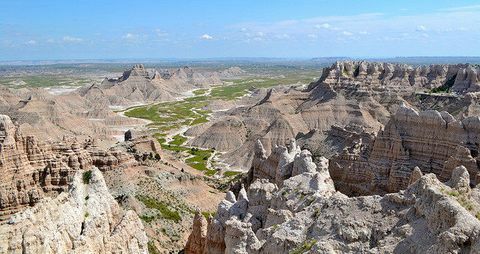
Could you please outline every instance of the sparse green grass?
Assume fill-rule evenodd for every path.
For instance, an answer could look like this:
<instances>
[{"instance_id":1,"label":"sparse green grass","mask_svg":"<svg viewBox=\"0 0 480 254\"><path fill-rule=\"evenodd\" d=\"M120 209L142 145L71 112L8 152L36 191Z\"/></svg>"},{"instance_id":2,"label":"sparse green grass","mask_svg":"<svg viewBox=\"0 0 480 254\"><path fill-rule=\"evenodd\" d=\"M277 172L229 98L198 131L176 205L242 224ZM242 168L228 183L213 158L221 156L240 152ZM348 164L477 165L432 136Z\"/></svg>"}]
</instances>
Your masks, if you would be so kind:
<instances>
[{"instance_id":1,"label":"sparse green grass","mask_svg":"<svg viewBox=\"0 0 480 254\"><path fill-rule=\"evenodd\" d=\"M302 242L302 245L299 246L289 253L292 254L302 254L306 252L311 250L312 247L316 244L317 240L313 239Z\"/></svg>"},{"instance_id":2,"label":"sparse green grass","mask_svg":"<svg viewBox=\"0 0 480 254\"><path fill-rule=\"evenodd\" d=\"M212 212L204 211L202 212L201 212L203 216L207 219L211 216L214 217L216 213L217 212Z\"/></svg>"},{"instance_id":3,"label":"sparse green grass","mask_svg":"<svg viewBox=\"0 0 480 254\"><path fill-rule=\"evenodd\" d=\"M208 90L209 89L196 89L198 90L194 90L193 92L194 96L195 94L196 96L205 94Z\"/></svg>"},{"instance_id":4,"label":"sparse green grass","mask_svg":"<svg viewBox=\"0 0 480 254\"><path fill-rule=\"evenodd\" d=\"M154 209L160 212L160 214L164 219L171 220L177 223L181 221L181 217L179 213L176 211L168 207L168 205L163 202L157 200L146 196L138 195L135 197L144 204L147 208Z\"/></svg>"},{"instance_id":5,"label":"sparse green grass","mask_svg":"<svg viewBox=\"0 0 480 254\"><path fill-rule=\"evenodd\" d=\"M227 171L222 174L226 177L232 177L237 175L241 173L240 172L234 171Z\"/></svg>"},{"instance_id":6,"label":"sparse green grass","mask_svg":"<svg viewBox=\"0 0 480 254\"><path fill-rule=\"evenodd\" d=\"M84 184L89 184L92 177L92 171L90 170L86 171L83 174L82 179Z\"/></svg>"},{"instance_id":7,"label":"sparse green grass","mask_svg":"<svg viewBox=\"0 0 480 254\"><path fill-rule=\"evenodd\" d=\"M150 240L147 244L147 246L149 254L160 254L160 251L156 248L155 244L151 241Z\"/></svg>"},{"instance_id":8,"label":"sparse green grass","mask_svg":"<svg viewBox=\"0 0 480 254\"><path fill-rule=\"evenodd\" d=\"M207 94L208 89L200 89L193 91L194 95L181 101L164 102L152 105L136 107L126 110L125 115L130 117L134 117L149 120L153 122L146 126L158 132L154 135L161 144L163 149L177 153L186 152L194 156L186 159L186 163L192 167L198 170L204 171L207 176L214 175L218 171L208 168L207 163L213 151L207 150L198 150L194 151L184 145L186 138L180 135L174 136L172 142L166 143L165 137L170 130L181 128L183 126L191 126L208 122L208 118L212 112L204 108L213 100L233 100L242 96L255 88L269 88L277 85L292 84L299 82L307 83L311 82L313 76L307 75L292 75L285 77L256 79L252 78L230 81L231 85L216 86L211 89L211 93Z\"/></svg>"},{"instance_id":9,"label":"sparse green grass","mask_svg":"<svg viewBox=\"0 0 480 254\"><path fill-rule=\"evenodd\" d=\"M141 215L140 218L141 219L147 223L149 223L153 221L154 219L155 221L155 216Z\"/></svg>"},{"instance_id":10,"label":"sparse green grass","mask_svg":"<svg viewBox=\"0 0 480 254\"><path fill-rule=\"evenodd\" d=\"M187 138L179 134L178 134L174 136L173 135L173 140L168 143L171 145L180 146L187 141Z\"/></svg>"}]
</instances>

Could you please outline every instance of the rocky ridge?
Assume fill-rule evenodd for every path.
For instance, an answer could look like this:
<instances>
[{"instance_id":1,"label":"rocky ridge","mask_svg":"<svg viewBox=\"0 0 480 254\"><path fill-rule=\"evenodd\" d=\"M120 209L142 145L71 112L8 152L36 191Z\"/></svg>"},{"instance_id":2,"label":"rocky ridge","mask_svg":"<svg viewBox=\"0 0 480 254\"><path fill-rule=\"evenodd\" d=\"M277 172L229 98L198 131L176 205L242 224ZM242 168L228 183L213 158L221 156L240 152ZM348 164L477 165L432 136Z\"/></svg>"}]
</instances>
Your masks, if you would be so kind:
<instances>
[{"instance_id":1,"label":"rocky ridge","mask_svg":"<svg viewBox=\"0 0 480 254\"><path fill-rule=\"evenodd\" d=\"M164 101L168 101L183 96L183 93L198 88L203 88L210 87L210 85L221 84L221 80L216 73L200 72L188 67L184 67L173 71L169 70L158 70L149 71L141 64L136 64L131 69L126 71L119 78L113 79L106 78L99 84L93 84L80 88L76 93L93 103L105 105L112 107L127 107L141 104Z\"/></svg>"},{"instance_id":2,"label":"rocky ridge","mask_svg":"<svg viewBox=\"0 0 480 254\"><path fill-rule=\"evenodd\" d=\"M46 196L54 196L60 192L66 191L76 172L80 170L86 170L94 166L104 171L120 166L136 165L137 161L131 155L114 148L107 151L101 149L96 146L94 140L79 141L75 139L65 139L61 142L41 142L34 136L29 135L25 136L7 115L0 115L0 171L2 175L2 180L0 184L0 218L5 219L10 215L36 203Z\"/></svg>"},{"instance_id":3,"label":"rocky ridge","mask_svg":"<svg viewBox=\"0 0 480 254\"><path fill-rule=\"evenodd\" d=\"M140 220L136 213L131 210L124 212L110 194L100 171L93 166L89 171L80 170L76 172L71 183L68 188L69 192L64 192L54 198L45 198L34 206L16 214L9 219L7 224L0 225L0 252L5 253L148 253L147 248L148 240ZM85 173L89 173L89 178L85 179Z\"/></svg>"},{"instance_id":4,"label":"rocky ridge","mask_svg":"<svg viewBox=\"0 0 480 254\"><path fill-rule=\"evenodd\" d=\"M379 196L349 197L335 190L334 184L328 172L328 159L322 159L320 163L314 164L309 152L293 145L289 148L277 146L268 157L261 143L257 143L253 165L249 175L247 188L242 188L236 197L231 191L219 205L215 217L205 220L199 215L195 217L193 230L185 249L187 253L325 253L351 252L374 253L473 253L480 249L480 221L474 216L480 209L480 191L476 188L470 188L470 176L465 167L459 166L454 169L450 181L446 184L439 181L434 174L423 175L417 169L410 180L411 184L405 191Z\"/></svg>"},{"instance_id":5,"label":"rocky ridge","mask_svg":"<svg viewBox=\"0 0 480 254\"><path fill-rule=\"evenodd\" d=\"M339 155L332 157L329 169L338 189L345 193L352 195L380 194L388 192L396 192L407 187L409 178L416 166L424 173L434 173L441 181L446 182L456 167L461 165L465 166L469 173L472 185L478 184L480 180L480 170L478 163L480 120L478 116L467 117L462 120L457 120L447 112L433 110L418 112L404 104L380 132L368 139L357 137L351 145L345 147Z\"/></svg>"},{"instance_id":6,"label":"rocky ridge","mask_svg":"<svg viewBox=\"0 0 480 254\"><path fill-rule=\"evenodd\" d=\"M401 64L343 61L324 69L322 75L318 81L310 84L306 89L287 87L277 87L267 93L263 99L252 105L238 107L217 114L214 121L187 133L193 136L189 144L206 148L213 148L225 154L221 158L228 164L235 168L248 169L252 163L255 140L260 139L268 153L273 145L286 145L291 138L300 138L315 130L314 142L318 149L311 152L331 157L343 149L333 144L320 147L319 144L326 144L333 126L344 128L348 126L359 126L367 132L377 132L387 124L390 118L398 109L400 104L405 103L419 109L434 107L440 110L447 110L459 117L468 116L480 112L480 108L477 104L477 92L479 85L479 68L474 65L434 65L417 67ZM429 93L434 89L443 89L452 93L442 94ZM231 139L238 141L242 144L233 146L227 141Z\"/></svg>"}]
</instances>

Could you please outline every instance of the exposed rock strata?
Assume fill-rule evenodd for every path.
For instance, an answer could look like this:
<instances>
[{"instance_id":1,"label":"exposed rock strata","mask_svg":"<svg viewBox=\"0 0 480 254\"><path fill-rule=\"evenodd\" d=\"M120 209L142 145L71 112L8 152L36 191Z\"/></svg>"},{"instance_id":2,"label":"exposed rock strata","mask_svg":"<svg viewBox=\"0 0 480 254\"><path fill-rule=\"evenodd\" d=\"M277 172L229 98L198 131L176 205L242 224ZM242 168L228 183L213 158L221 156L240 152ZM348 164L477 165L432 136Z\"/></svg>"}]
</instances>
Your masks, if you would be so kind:
<instances>
[{"instance_id":1,"label":"exposed rock strata","mask_svg":"<svg viewBox=\"0 0 480 254\"><path fill-rule=\"evenodd\" d=\"M416 67L404 64L379 63L362 61L345 61L338 62L325 70L321 80L324 84L330 84L336 87L341 86L347 89L351 86L357 86L368 90L385 89L400 92L406 92L411 91L417 88L434 88L443 86L447 86L454 92L459 93L476 92L480 91L480 67L468 64L448 65L438 65L420 66Z\"/></svg>"},{"instance_id":2,"label":"exposed rock strata","mask_svg":"<svg viewBox=\"0 0 480 254\"><path fill-rule=\"evenodd\" d=\"M307 89L301 91L287 87L277 87L267 93L265 97L252 105L235 108L218 115L215 122L206 124L204 128L195 127L195 131L188 132L194 137L189 143L206 148L212 148L225 153L222 158L233 167L248 169L251 164L256 140L260 139L268 152L276 145L284 145L301 133L309 133L316 129L315 140L316 146L327 145L311 152L329 157L344 149L328 140L330 131L336 131L332 126L343 128L350 126L360 126L369 133L376 132L385 125L403 102L408 103L420 109L432 107L449 111L456 116L465 116L474 115L480 112L477 97L480 90L480 72L478 66L465 64L449 65L412 66L401 64L343 61L324 69L323 74L318 81L310 84ZM433 88L449 90L450 94L428 94ZM242 142L240 146L231 146L224 137L229 137L236 141ZM231 128L232 118L240 128Z\"/></svg>"},{"instance_id":3,"label":"exposed rock strata","mask_svg":"<svg viewBox=\"0 0 480 254\"><path fill-rule=\"evenodd\" d=\"M423 173L433 173L442 181L447 181L450 177L454 168L461 165L466 167L470 175L471 184L476 185L480 180L480 172L478 161L480 122L480 117L468 117L462 120L457 120L447 112L429 111L418 112L406 106L402 106L378 135L371 139L358 139L354 145L347 146L340 155L333 157L330 166L330 172L339 190L347 194L362 195L376 193L395 192L408 187L408 180L413 171L414 167L418 167Z\"/></svg>"},{"instance_id":4,"label":"exposed rock strata","mask_svg":"<svg viewBox=\"0 0 480 254\"><path fill-rule=\"evenodd\" d=\"M66 191L70 182L77 171L88 169L95 166L102 170L109 170L120 165L132 165L136 163L133 157L124 152L116 150L105 151L98 148L92 140L87 140L79 143L76 139L65 139L61 142L44 143L39 141L33 136L24 136L21 132L13 123L8 116L0 115L0 171L2 178L0 185L0 218L3 219L27 206L31 206L38 202L43 196L55 195L59 192Z\"/></svg>"},{"instance_id":5,"label":"exposed rock strata","mask_svg":"<svg viewBox=\"0 0 480 254\"><path fill-rule=\"evenodd\" d=\"M68 191L61 194L55 198L46 198L34 206L12 216L6 224L0 225L0 253L147 253L147 238L140 220L136 213L130 210L125 212L121 209L109 192L101 173L98 169L92 168L89 183L85 183L82 176L85 171L81 170L76 172Z\"/></svg>"},{"instance_id":6,"label":"exposed rock strata","mask_svg":"<svg viewBox=\"0 0 480 254\"><path fill-rule=\"evenodd\" d=\"M286 148L276 148L282 153L275 152L267 157L259 143L254 162L251 183L247 190L243 188L236 197L231 193L227 194L227 198L219 204L216 216L208 222L204 220L196 222L193 234L201 232L200 228L208 228L204 243L198 242L202 237L194 235L189 238L197 241L189 241L189 253L318 253L474 253L480 249L480 222L474 215L480 209L478 196L480 192L477 188L471 189L469 185L470 179L468 172L464 167L457 167L453 172L451 181L446 185L437 180L434 174L428 174L417 179L404 191L383 196L348 197L336 191L327 169L326 161L319 167L312 165L307 152L291 149L292 153ZM286 178L278 185L281 175L295 165L299 166L298 174Z\"/></svg>"}]
</instances>

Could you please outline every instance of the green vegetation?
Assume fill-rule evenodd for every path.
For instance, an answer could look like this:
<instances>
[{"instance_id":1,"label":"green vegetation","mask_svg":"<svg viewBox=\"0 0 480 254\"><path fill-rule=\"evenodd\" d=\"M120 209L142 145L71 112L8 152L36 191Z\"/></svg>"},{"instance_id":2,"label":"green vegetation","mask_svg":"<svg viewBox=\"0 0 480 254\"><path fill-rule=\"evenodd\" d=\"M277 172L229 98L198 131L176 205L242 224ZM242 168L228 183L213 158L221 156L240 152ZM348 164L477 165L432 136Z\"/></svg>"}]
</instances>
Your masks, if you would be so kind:
<instances>
[{"instance_id":1,"label":"green vegetation","mask_svg":"<svg viewBox=\"0 0 480 254\"><path fill-rule=\"evenodd\" d=\"M85 212L84 216L85 218L89 217L89 213L87 212Z\"/></svg>"},{"instance_id":2,"label":"green vegetation","mask_svg":"<svg viewBox=\"0 0 480 254\"><path fill-rule=\"evenodd\" d=\"M194 90L193 92L194 96L195 94L196 96L205 94L208 90L209 89L196 89L198 90Z\"/></svg>"},{"instance_id":3,"label":"green vegetation","mask_svg":"<svg viewBox=\"0 0 480 254\"><path fill-rule=\"evenodd\" d=\"M36 75L32 76L5 77L0 80L0 85L2 85L16 88L35 87L44 87L69 86L73 87L87 85L85 84L90 84L94 81L92 80L80 77L74 77L76 78L71 77L52 75Z\"/></svg>"},{"instance_id":4,"label":"green vegetation","mask_svg":"<svg viewBox=\"0 0 480 254\"><path fill-rule=\"evenodd\" d=\"M82 177L84 185L85 184L89 184L92 177L92 172L93 171L89 170L84 172Z\"/></svg>"},{"instance_id":5,"label":"green vegetation","mask_svg":"<svg viewBox=\"0 0 480 254\"><path fill-rule=\"evenodd\" d=\"M160 251L158 250L153 242L154 241L149 241L147 244L147 246L149 254L160 254Z\"/></svg>"},{"instance_id":6,"label":"green vegetation","mask_svg":"<svg viewBox=\"0 0 480 254\"><path fill-rule=\"evenodd\" d=\"M451 88L454 84L455 83L456 75L454 75L447 81L446 82L446 83L439 87L434 88L429 91L432 93L449 93Z\"/></svg>"},{"instance_id":7,"label":"green vegetation","mask_svg":"<svg viewBox=\"0 0 480 254\"><path fill-rule=\"evenodd\" d=\"M185 142L186 142L187 138L183 136L182 136L179 134L178 134L174 136L172 141L168 143L171 145L180 146Z\"/></svg>"},{"instance_id":8,"label":"green vegetation","mask_svg":"<svg viewBox=\"0 0 480 254\"><path fill-rule=\"evenodd\" d=\"M205 211L201 212L203 216L207 219L211 216L212 217L214 217L216 213L217 212L212 212Z\"/></svg>"},{"instance_id":9,"label":"green vegetation","mask_svg":"<svg viewBox=\"0 0 480 254\"><path fill-rule=\"evenodd\" d=\"M240 172L234 171L227 171L222 174L226 177L232 177L237 175L241 173Z\"/></svg>"},{"instance_id":10,"label":"green vegetation","mask_svg":"<svg viewBox=\"0 0 480 254\"><path fill-rule=\"evenodd\" d=\"M148 208L158 210L162 218L169 220L171 220L177 223L181 221L181 217L179 213L176 211L169 208L165 203L149 197L140 195L137 195L136 198L140 201Z\"/></svg>"},{"instance_id":11,"label":"green vegetation","mask_svg":"<svg viewBox=\"0 0 480 254\"><path fill-rule=\"evenodd\" d=\"M140 219L146 222L147 223L149 223L153 221L154 219L155 221L155 216L143 215L142 216L141 214Z\"/></svg>"},{"instance_id":12,"label":"green vegetation","mask_svg":"<svg viewBox=\"0 0 480 254\"><path fill-rule=\"evenodd\" d=\"M278 85L293 84L298 82L307 83L312 82L313 74L301 75L281 76L274 78L266 78L260 79L252 78L237 80L229 80L230 85L218 86L211 88L211 92L207 94L210 89L200 89L193 91L194 96L180 101L163 102L157 104L130 108L126 110L125 116L145 119L152 122L147 126L157 132L154 135L162 146L163 149L177 153L184 153L186 157L186 163L197 170L204 171L206 176L213 176L217 171L208 167L208 161L214 152L208 149L206 150L191 148L184 145L187 139L183 136L179 134L172 137L172 141L167 142L166 138L170 131L181 128L183 126L191 126L208 122L208 117L212 112L205 107L213 100L233 100L245 95L250 91L256 88L268 88ZM224 176L235 176L236 173L230 172Z\"/></svg>"},{"instance_id":13,"label":"green vegetation","mask_svg":"<svg viewBox=\"0 0 480 254\"><path fill-rule=\"evenodd\" d=\"M313 239L305 241L300 246L296 248L292 251L291 250L290 254L301 254L311 250L312 247L316 244L317 240Z\"/></svg>"}]
</instances>

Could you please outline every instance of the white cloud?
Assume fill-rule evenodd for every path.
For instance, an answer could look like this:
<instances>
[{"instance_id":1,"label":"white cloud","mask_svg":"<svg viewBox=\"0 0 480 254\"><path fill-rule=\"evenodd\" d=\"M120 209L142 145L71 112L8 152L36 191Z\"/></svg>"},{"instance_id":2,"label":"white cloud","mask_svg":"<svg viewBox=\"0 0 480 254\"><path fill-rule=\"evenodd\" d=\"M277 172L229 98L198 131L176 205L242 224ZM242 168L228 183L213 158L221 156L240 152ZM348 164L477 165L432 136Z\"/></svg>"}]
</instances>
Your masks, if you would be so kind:
<instances>
[{"instance_id":1,"label":"white cloud","mask_svg":"<svg viewBox=\"0 0 480 254\"><path fill-rule=\"evenodd\" d=\"M213 38L211 35L207 34L203 34L200 38L204 40L212 40Z\"/></svg>"},{"instance_id":2,"label":"white cloud","mask_svg":"<svg viewBox=\"0 0 480 254\"><path fill-rule=\"evenodd\" d=\"M128 34L125 34L122 38L131 40L132 39L138 38L138 37L137 35L130 33L126 33Z\"/></svg>"},{"instance_id":3,"label":"white cloud","mask_svg":"<svg viewBox=\"0 0 480 254\"><path fill-rule=\"evenodd\" d=\"M317 38L318 36L315 34L308 34L307 37L313 39Z\"/></svg>"},{"instance_id":4,"label":"white cloud","mask_svg":"<svg viewBox=\"0 0 480 254\"><path fill-rule=\"evenodd\" d=\"M30 45L36 45L37 44L36 40L30 40L25 43L25 44Z\"/></svg>"},{"instance_id":5,"label":"white cloud","mask_svg":"<svg viewBox=\"0 0 480 254\"><path fill-rule=\"evenodd\" d=\"M322 23L324 24L319 24L315 25L315 28L320 29L330 29L333 27L328 23Z\"/></svg>"},{"instance_id":6,"label":"white cloud","mask_svg":"<svg viewBox=\"0 0 480 254\"><path fill-rule=\"evenodd\" d=\"M359 31L358 34L363 35L367 35L370 34L366 31Z\"/></svg>"},{"instance_id":7,"label":"white cloud","mask_svg":"<svg viewBox=\"0 0 480 254\"><path fill-rule=\"evenodd\" d=\"M281 34L275 35L275 38L280 39L289 39L290 37L291 36L285 33Z\"/></svg>"},{"instance_id":8,"label":"white cloud","mask_svg":"<svg viewBox=\"0 0 480 254\"><path fill-rule=\"evenodd\" d=\"M348 31L344 31L343 30L342 35L348 36L352 36L353 34L353 33Z\"/></svg>"},{"instance_id":9,"label":"white cloud","mask_svg":"<svg viewBox=\"0 0 480 254\"><path fill-rule=\"evenodd\" d=\"M155 33L157 36L158 37L164 37L168 36L168 33L163 31L164 30L159 29L155 29Z\"/></svg>"},{"instance_id":10,"label":"white cloud","mask_svg":"<svg viewBox=\"0 0 480 254\"><path fill-rule=\"evenodd\" d=\"M420 32L424 32L428 30L427 29L424 25L419 25L418 27L417 25L416 31Z\"/></svg>"},{"instance_id":11,"label":"white cloud","mask_svg":"<svg viewBox=\"0 0 480 254\"><path fill-rule=\"evenodd\" d=\"M76 43L84 41L83 40L83 39L75 37L69 36L64 36L63 39L64 42L72 43Z\"/></svg>"}]
</instances>

